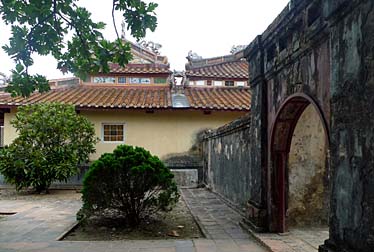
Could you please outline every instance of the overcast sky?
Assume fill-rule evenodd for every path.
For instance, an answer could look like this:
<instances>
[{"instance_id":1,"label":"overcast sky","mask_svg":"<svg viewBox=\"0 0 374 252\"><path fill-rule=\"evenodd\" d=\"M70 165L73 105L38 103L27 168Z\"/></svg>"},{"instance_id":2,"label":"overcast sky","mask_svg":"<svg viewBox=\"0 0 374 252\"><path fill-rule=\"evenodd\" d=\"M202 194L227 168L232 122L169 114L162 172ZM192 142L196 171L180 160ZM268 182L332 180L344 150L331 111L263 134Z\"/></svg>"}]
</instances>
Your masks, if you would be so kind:
<instances>
[{"instance_id":1,"label":"overcast sky","mask_svg":"<svg viewBox=\"0 0 374 252\"><path fill-rule=\"evenodd\" d=\"M148 33L145 39L162 44L161 54L168 57L172 70L183 70L188 52L192 50L204 58L225 55L229 54L232 45L246 45L265 30L287 4L290 0L232 0L228 1L218 0L152 0L160 5L156 10L158 19L158 27L154 33ZM78 2L90 11L94 20L107 22L107 27L103 33L109 39L115 39L115 34L111 19L111 1L102 1L82 0ZM46 56L42 57L36 56L34 65L30 70L34 73L39 73L45 75L49 78L60 78L64 75L56 69L56 62L53 58ZM0 71L9 74L14 64L10 58L0 48ZM0 20L0 45L7 44L10 34L10 29ZM120 31L121 16L117 14L117 24ZM126 36L131 40L130 36Z\"/></svg>"}]
</instances>

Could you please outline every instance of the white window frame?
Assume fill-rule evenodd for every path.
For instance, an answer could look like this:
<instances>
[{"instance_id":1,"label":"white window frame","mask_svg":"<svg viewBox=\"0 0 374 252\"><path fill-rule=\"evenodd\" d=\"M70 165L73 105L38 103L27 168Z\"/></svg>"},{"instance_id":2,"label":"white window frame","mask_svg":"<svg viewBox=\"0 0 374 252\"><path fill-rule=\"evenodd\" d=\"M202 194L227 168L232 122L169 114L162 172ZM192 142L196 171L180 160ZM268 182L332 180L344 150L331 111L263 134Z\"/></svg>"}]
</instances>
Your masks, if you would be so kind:
<instances>
[{"instance_id":1,"label":"white window frame","mask_svg":"<svg viewBox=\"0 0 374 252\"><path fill-rule=\"evenodd\" d=\"M125 143L126 137L125 138L126 130L126 124L123 122L102 122L101 125L101 142L104 143ZM123 140L121 141L105 141L104 138L104 125L122 125L123 127Z\"/></svg>"},{"instance_id":2,"label":"white window frame","mask_svg":"<svg viewBox=\"0 0 374 252\"><path fill-rule=\"evenodd\" d=\"M116 77L112 76L93 76L92 79L92 83L99 84L116 84L117 80L116 81ZM113 80L113 82L104 82L106 81L102 82L104 81L99 82L95 82L95 80L96 78L107 79L109 78Z\"/></svg>"},{"instance_id":3,"label":"white window frame","mask_svg":"<svg viewBox=\"0 0 374 252\"><path fill-rule=\"evenodd\" d=\"M215 86L223 86L223 81L214 81L213 84Z\"/></svg>"},{"instance_id":4,"label":"white window frame","mask_svg":"<svg viewBox=\"0 0 374 252\"><path fill-rule=\"evenodd\" d=\"M132 84L148 85L150 85L152 82L151 78L145 77L130 77L129 79L129 83ZM133 81L136 80L138 81Z\"/></svg>"},{"instance_id":5,"label":"white window frame","mask_svg":"<svg viewBox=\"0 0 374 252\"><path fill-rule=\"evenodd\" d=\"M196 82L196 86L205 86L205 80L199 80L197 81Z\"/></svg>"},{"instance_id":6,"label":"white window frame","mask_svg":"<svg viewBox=\"0 0 374 252\"><path fill-rule=\"evenodd\" d=\"M141 84L140 81L141 83L141 78L137 77L130 77L128 82L131 84ZM136 80L138 81L135 81Z\"/></svg>"},{"instance_id":7,"label":"white window frame","mask_svg":"<svg viewBox=\"0 0 374 252\"><path fill-rule=\"evenodd\" d=\"M140 84L147 85L151 84L152 81L151 78L140 78Z\"/></svg>"},{"instance_id":8,"label":"white window frame","mask_svg":"<svg viewBox=\"0 0 374 252\"><path fill-rule=\"evenodd\" d=\"M237 81L236 84L236 86L241 87L245 87L246 86L246 82L244 81Z\"/></svg>"}]
</instances>

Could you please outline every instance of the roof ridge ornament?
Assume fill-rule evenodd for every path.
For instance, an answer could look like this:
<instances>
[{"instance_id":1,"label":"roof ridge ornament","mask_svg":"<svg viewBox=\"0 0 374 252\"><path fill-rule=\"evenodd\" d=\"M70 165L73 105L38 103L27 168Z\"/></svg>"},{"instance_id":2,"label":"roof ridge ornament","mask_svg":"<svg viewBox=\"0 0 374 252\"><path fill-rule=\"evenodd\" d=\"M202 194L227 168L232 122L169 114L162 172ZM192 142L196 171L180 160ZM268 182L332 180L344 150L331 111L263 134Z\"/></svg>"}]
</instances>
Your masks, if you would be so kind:
<instances>
[{"instance_id":1,"label":"roof ridge ornament","mask_svg":"<svg viewBox=\"0 0 374 252\"><path fill-rule=\"evenodd\" d=\"M233 45L230 51L231 54L235 54L245 49L246 47L246 45Z\"/></svg>"},{"instance_id":2,"label":"roof ridge ornament","mask_svg":"<svg viewBox=\"0 0 374 252\"><path fill-rule=\"evenodd\" d=\"M0 73L0 86L6 86L10 80L10 78L5 74L1 72Z\"/></svg>"},{"instance_id":3,"label":"roof ridge ornament","mask_svg":"<svg viewBox=\"0 0 374 252\"><path fill-rule=\"evenodd\" d=\"M142 40L136 44L143 48L151 51L158 55L160 55L160 53L159 51L162 47L162 45L158 43L151 41Z\"/></svg>"},{"instance_id":4,"label":"roof ridge ornament","mask_svg":"<svg viewBox=\"0 0 374 252\"><path fill-rule=\"evenodd\" d=\"M121 39L124 40L125 40L126 26L126 24L123 20L121 23Z\"/></svg>"},{"instance_id":5,"label":"roof ridge ornament","mask_svg":"<svg viewBox=\"0 0 374 252\"><path fill-rule=\"evenodd\" d=\"M200 60L204 58L203 57L198 55L198 54L194 52L191 50L188 52L188 56L186 58L190 61L196 60Z\"/></svg>"}]
</instances>

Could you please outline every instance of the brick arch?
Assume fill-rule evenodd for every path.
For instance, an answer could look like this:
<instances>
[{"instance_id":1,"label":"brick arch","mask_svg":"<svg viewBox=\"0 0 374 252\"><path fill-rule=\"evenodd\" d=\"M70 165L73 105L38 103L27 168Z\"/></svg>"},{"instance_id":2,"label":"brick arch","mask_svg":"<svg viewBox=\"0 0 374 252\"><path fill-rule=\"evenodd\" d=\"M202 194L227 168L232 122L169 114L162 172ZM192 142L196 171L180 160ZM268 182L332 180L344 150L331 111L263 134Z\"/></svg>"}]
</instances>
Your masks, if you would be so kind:
<instances>
[{"instance_id":1,"label":"brick arch","mask_svg":"<svg viewBox=\"0 0 374 252\"><path fill-rule=\"evenodd\" d=\"M327 121L322 110L314 99L302 93L298 93L288 97L279 108L271 127L270 135L269 158L269 167L268 176L269 182L268 208L270 227L271 231L282 232L287 231L286 222L286 204L287 199L286 194L287 167L293 133L301 115L309 105L312 105L319 116L325 131L327 149L329 149L330 143L330 138Z\"/></svg>"}]
</instances>

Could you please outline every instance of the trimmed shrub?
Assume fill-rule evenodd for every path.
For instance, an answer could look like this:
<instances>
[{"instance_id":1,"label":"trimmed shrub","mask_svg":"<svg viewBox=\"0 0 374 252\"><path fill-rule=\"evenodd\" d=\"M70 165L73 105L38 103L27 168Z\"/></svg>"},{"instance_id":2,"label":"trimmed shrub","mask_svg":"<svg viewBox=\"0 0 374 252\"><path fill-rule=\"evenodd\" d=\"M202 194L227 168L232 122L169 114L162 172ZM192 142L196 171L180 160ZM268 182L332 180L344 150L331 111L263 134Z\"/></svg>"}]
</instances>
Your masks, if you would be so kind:
<instances>
[{"instance_id":1,"label":"trimmed shrub","mask_svg":"<svg viewBox=\"0 0 374 252\"><path fill-rule=\"evenodd\" d=\"M47 190L53 181L65 181L70 177L77 174L79 164L87 161L90 153L95 151L96 138L93 126L87 119L77 114L73 106L56 103L45 103L19 107L15 118L11 123L18 133L18 137L7 147L0 152L0 173L4 175L6 182L16 185L17 190L24 188L31 187L35 188L37 192Z\"/></svg>"},{"instance_id":2,"label":"trimmed shrub","mask_svg":"<svg viewBox=\"0 0 374 252\"><path fill-rule=\"evenodd\" d=\"M100 215L109 211L115 211L117 216L123 216L131 227L138 225L144 216L159 210L166 210L178 201L179 195L176 184L173 179L173 175L170 171L160 160L157 156L151 155L149 151L139 147L134 147L126 145L120 145L115 149L113 153L105 153L96 161L91 166L85 176L83 182L82 198L84 203L83 208L80 212L85 217L92 215Z\"/></svg>"}]
</instances>

